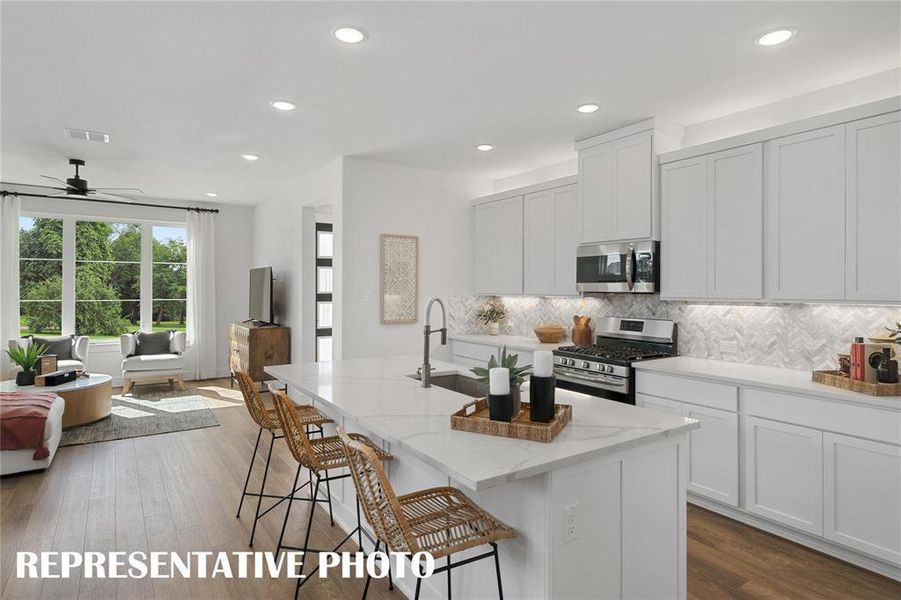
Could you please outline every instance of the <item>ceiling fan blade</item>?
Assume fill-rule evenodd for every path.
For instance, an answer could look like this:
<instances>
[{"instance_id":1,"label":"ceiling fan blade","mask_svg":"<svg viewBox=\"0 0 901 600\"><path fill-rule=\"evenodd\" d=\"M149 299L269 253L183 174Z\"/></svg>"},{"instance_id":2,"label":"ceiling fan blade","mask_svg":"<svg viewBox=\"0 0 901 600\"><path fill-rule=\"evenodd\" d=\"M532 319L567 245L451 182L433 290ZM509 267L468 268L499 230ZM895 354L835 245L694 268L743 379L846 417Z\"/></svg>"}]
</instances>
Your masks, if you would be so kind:
<instances>
[{"instance_id":1,"label":"ceiling fan blade","mask_svg":"<svg viewBox=\"0 0 901 600\"><path fill-rule=\"evenodd\" d=\"M66 189L78 189L73 186L69 184L65 181L56 177L49 176L45 175L40 175L40 177L48 179L59 182L66 186Z\"/></svg>"},{"instance_id":2,"label":"ceiling fan blade","mask_svg":"<svg viewBox=\"0 0 901 600\"><path fill-rule=\"evenodd\" d=\"M97 191L101 192L110 191L135 191L139 193L144 194L145 192L139 188L129 187L106 187L102 188L94 188L90 191Z\"/></svg>"}]
</instances>

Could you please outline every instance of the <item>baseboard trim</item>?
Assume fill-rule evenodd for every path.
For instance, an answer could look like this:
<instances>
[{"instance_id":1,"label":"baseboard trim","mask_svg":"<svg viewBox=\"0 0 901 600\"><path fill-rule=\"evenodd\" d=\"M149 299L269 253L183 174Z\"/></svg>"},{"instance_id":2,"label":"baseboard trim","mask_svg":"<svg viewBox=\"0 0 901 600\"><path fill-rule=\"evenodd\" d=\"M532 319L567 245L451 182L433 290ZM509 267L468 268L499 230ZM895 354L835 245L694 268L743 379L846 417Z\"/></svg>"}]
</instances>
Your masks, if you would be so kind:
<instances>
[{"instance_id":1,"label":"baseboard trim","mask_svg":"<svg viewBox=\"0 0 901 600\"><path fill-rule=\"evenodd\" d=\"M756 516L734 507L722 504L718 502L695 494L688 491L688 502L711 511L823 553L897 581L901 581L901 568L873 557L858 552L833 543L829 541Z\"/></svg>"}]
</instances>

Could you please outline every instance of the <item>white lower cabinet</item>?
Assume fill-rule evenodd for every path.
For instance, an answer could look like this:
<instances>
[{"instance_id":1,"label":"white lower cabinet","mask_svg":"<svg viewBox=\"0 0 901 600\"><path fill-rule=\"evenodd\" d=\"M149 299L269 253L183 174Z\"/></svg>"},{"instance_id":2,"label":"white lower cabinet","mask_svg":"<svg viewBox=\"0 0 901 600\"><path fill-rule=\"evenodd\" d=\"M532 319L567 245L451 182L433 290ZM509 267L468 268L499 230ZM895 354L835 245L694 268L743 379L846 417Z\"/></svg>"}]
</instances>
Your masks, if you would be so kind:
<instances>
[{"instance_id":1,"label":"white lower cabinet","mask_svg":"<svg viewBox=\"0 0 901 600\"><path fill-rule=\"evenodd\" d=\"M684 404L682 415L700 421L701 427L690 432L689 449L689 474L688 489L693 492L733 506L739 506L739 453L738 414L713 408Z\"/></svg>"},{"instance_id":2,"label":"white lower cabinet","mask_svg":"<svg viewBox=\"0 0 901 600\"><path fill-rule=\"evenodd\" d=\"M734 506L739 505L739 450L738 415L733 412L637 393L635 405L666 413L698 420L701 424L701 428L689 432L689 454L688 491Z\"/></svg>"},{"instance_id":3,"label":"white lower cabinet","mask_svg":"<svg viewBox=\"0 0 901 600\"><path fill-rule=\"evenodd\" d=\"M745 481L746 509L750 512L815 535L823 535L823 433L817 430L754 417L744 417Z\"/></svg>"},{"instance_id":4,"label":"white lower cabinet","mask_svg":"<svg viewBox=\"0 0 901 600\"><path fill-rule=\"evenodd\" d=\"M823 433L825 537L835 542L901 566L901 446L883 443L830 433Z\"/></svg>"}]
</instances>

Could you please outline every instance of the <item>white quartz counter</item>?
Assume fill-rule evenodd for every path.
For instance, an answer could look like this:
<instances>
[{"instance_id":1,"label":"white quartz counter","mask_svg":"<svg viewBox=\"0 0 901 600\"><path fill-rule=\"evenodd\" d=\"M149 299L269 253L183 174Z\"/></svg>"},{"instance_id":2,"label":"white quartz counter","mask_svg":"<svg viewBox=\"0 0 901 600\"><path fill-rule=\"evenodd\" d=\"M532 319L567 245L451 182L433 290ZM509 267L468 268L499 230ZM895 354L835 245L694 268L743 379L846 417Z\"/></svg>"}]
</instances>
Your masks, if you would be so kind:
<instances>
[{"instance_id":1,"label":"white quartz counter","mask_svg":"<svg viewBox=\"0 0 901 600\"><path fill-rule=\"evenodd\" d=\"M703 379L714 381L763 388L873 406L901 408L901 396L880 397L872 396L814 382L810 371L730 362L700 358L681 356L677 357L638 362L634 364L636 370Z\"/></svg>"},{"instance_id":2,"label":"white quartz counter","mask_svg":"<svg viewBox=\"0 0 901 600\"><path fill-rule=\"evenodd\" d=\"M450 415L472 400L467 396L438 387L421 388L419 382L406 376L415 372L422 357L407 356L270 366L264 370L272 376L318 401L326 403L342 415L350 431L355 425L407 451L466 487L478 491L656 440L699 427L696 421L557 389L557 403L573 404L573 420L552 443L531 442L451 430ZM434 361L435 375L457 372L458 366Z\"/></svg>"},{"instance_id":3,"label":"white quartz counter","mask_svg":"<svg viewBox=\"0 0 901 600\"><path fill-rule=\"evenodd\" d=\"M489 345L499 347L505 346L510 350L526 350L531 351L546 350L551 351L556 349L561 346L568 345L572 342L565 340L559 343L542 343L535 337L507 335L467 334L451 334L449 337L453 340L483 345Z\"/></svg>"}]
</instances>

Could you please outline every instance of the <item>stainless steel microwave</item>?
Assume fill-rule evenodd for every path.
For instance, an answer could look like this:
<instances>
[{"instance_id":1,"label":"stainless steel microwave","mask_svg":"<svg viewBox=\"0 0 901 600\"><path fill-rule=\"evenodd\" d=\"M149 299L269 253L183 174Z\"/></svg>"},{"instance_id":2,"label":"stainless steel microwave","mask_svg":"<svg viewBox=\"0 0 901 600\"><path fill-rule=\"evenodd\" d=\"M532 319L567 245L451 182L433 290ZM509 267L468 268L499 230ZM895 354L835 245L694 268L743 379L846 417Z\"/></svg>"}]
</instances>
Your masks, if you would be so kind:
<instances>
[{"instance_id":1,"label":"stainless steel microwave","mask_svg":"<svg viewBox=\"0 0 901 600\"><path fill-rule=\"evenodd\" d=\"M582 244L577 249L577 290L582 293L657 293L659 285L659 243L655 241L637 241L609 244Z\"/></svg>"}]
</instances>

